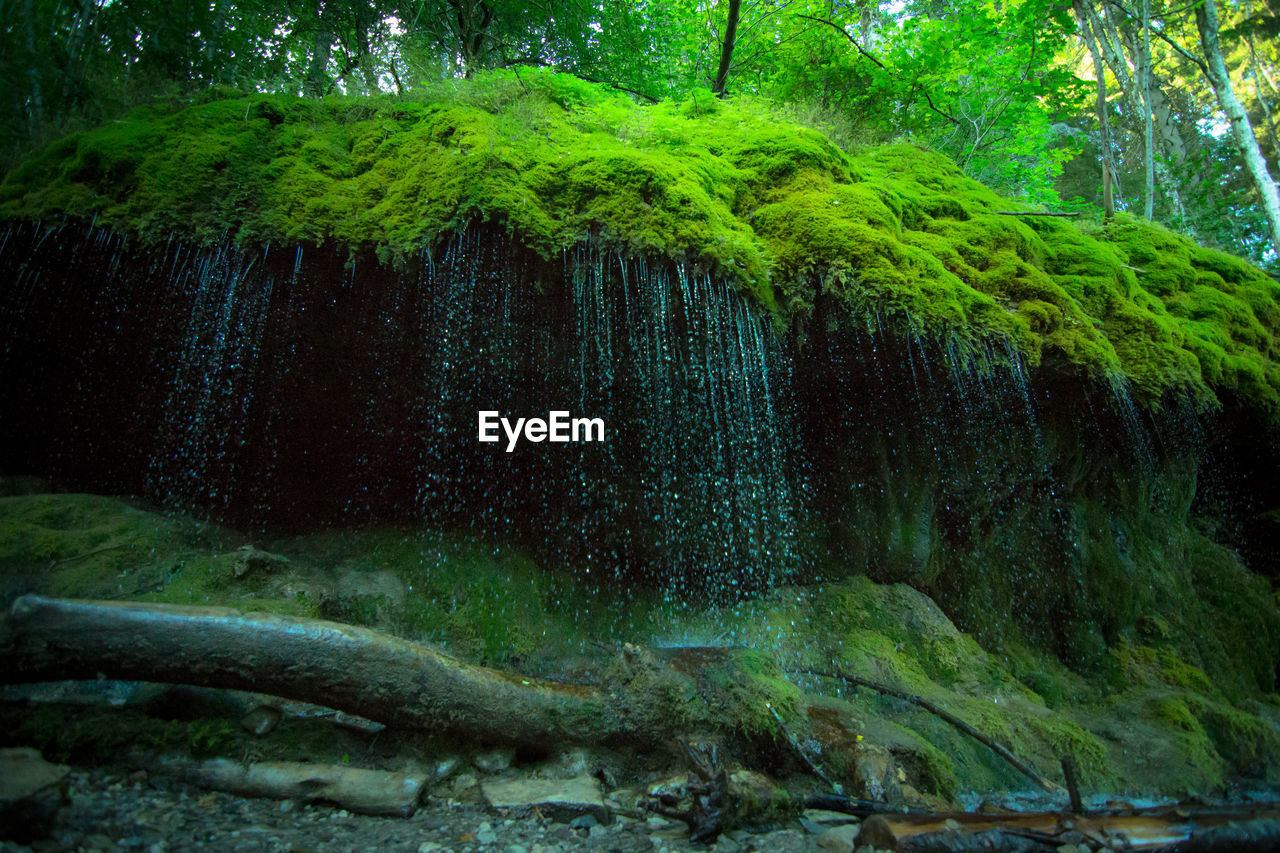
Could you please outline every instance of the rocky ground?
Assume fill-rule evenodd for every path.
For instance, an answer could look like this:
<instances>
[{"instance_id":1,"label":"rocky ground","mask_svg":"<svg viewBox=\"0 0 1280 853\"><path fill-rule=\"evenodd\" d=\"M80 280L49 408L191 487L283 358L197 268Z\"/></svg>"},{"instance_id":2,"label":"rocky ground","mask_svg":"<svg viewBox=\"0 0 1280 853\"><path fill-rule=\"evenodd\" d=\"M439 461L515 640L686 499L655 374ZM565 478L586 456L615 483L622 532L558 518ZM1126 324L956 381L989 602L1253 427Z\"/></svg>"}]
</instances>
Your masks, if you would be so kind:
<instances>
[{"instance_id":1,"label":"rocky ground","mask_svg":"<svg viewBox=\"0 0 1280 853\"><path fill-rule=\"evenodd\" d=\"M484 851L488 853L547 853L564 850L603 851L768 851L851 850L850 830L834 826L840 819L829 813L812 813L790 826L759 833L738 832L722 837L712 846L691 843L686 826L657 817L634 819L620 817L607 827L584 815L565 824L547 818L505 819L478 804L431 796L411 818L377 817L352 814L334 807L235 796L207 791L166 777L128 770L75 769L70 776L69 802L60 809L48 836L24 845L0 841L2 853L25 851L144 851L156 853L197 849L273 853L326 853L330 851Z\"/></svg>"}]
</instances>

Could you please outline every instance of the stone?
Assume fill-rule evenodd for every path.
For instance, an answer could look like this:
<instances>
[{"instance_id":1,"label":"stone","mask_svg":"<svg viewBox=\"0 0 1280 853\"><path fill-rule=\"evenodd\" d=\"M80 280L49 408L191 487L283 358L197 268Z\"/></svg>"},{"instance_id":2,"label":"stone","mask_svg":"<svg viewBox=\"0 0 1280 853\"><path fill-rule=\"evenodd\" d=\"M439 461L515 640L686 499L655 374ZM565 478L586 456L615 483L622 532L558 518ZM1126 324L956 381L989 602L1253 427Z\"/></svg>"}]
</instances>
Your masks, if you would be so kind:
<instances>
[{"instance_id":1,"label":"stone","mask_svg":"<svg viewBox=\"0 0 1280 853\"><path fill-rule=\"evenodd\" d=\"M415 812L426 785L426 778L342 765L287 762L260 762L246 765L227 759L215 759L199 762L164 757L153 764L153 769L184 778L188 782L212 789L244 796L296 800L312 803L329 803L340 808L330 818L339 820L348 817L351 812L370 815L407 817ZM198 805L211 808L218 802L215 796L206 794L197 801Z\"/></svg>"},{"instance_id":2,"label":"stone","mask_svg":"<svg viewBox=\"0 0 1280 853\"><path fill-rule=\"evenodd\" d=\"M817 848L828 853L850 853L854 850L854 846L860 831L860 827L856 825L845 825L826 830L817 840Z\"/></svg>"},{"instance_id":3,"label":"stone","mask_svg":"<svg viewBox=\"0 0 1280 853\"><path fill-rule=\"evenodd\" d=\"M542 815L558 822L566 823L580 817L590 816L601 824L609 822L610 813L603 800L597 781L588 775L568 779L496 779L483 781L480 786L485 799L491 807L501 812L509 812L516 816L522 816L536 809Z\"/></svg>"},{"instance_id":4,"label":"stone","mask_svg":"<svg viewBox=\"0 0 1280 853\"><path fill-rule=\"evenodd\" d=\"M847 813L820 809L807 809L803 812L802 817L828 828L858 822L857 818Z\"/></svg>"},{"instance_id":5,"label":"stone","mask_svg":"<svg viewBox=\"0 0 1280 853\"><path fill-rule=\"evenodd\" d=\"M240 720L240 727L255 737L262 737L273 731L282 719L282 714L279 708L268 705L260 705L243 716Z\"/></svg>"},{"instance_id":6,"label":"stone","mask_svg":"<svg viewBox=\"0 0 1280 853\"><path fill-rule=\"evenodd\" d=\"M434 781L439 782L447 780L455 774L461 766L461 760L456 756L448 756L437 761L433 770Z\"/></svg>"},{"instance_id":7,"label":"stone","mask_svg":"<svg viewBox=\"0 0 1280 853\"><path fill-rule=\"evenodd\" d=\"M901 784L898 778L898 767L890 751L882 745L862 741L857 743L853 756L855 765L853 790L854 798L876 802L901 803L903 799Z\"/></svg>"},{"instance_id":8,"label":"stone","mask_svg":"<svg viewBox=\"0 0 1280 853\"><path fill-rule=\"evenodd\" d=\"M22 843L46 835L58 810L67 800L70 768L46 762L37 750L28 748L0 749L0 838Z\"/></svg>"},{"instance_id":9,"label":"stone","mask_svg":"<svg viewBox=\"0 0 1280 853\"><path fill-rule=\"evenodd\" d=\"M866 845L877 848L896 850L899 846L899 841L890 824L885 818L879 815L874 815L866 820L862 825L857 837L860 846Z\"/></svg>"},{"instance_id":10,"label":"stone","mask_svg":"<svg viewBox=\"0 0 1280 853\"><path fill-rule=\"evenodd\" d=\"M473 773L467 772L459 775L454 778L451 783L451 787L455 795L461 794L477 786L478 784L478 777Z\"/></svg>"},{"instance_id":11,"label":"stone","mask_svg":"<svg viewBox=\"0 0 1280 853\"><path fill-rule=\"evenodd\" d=\"M514 760L514 751L510 749L501 749L479 754L474 757L472 762L475 767L482 772L490 775L499 773L509 768Z\"/></svg>"},{"instance_id":12,"label":"stone","mask_svg":"<svg viewBox=\"0 0 1280 853\"><path fill-rule=\"evenodd\" d=\"M591 752L584 748L579 747L564 751L558 756L553 769L556 774L568 777L573 777L587 775L591 773L593 762Z\"/></svg>"},{"instance_id":13,"label":"stone","mask_svg":"<svg viewBox=\"0 0 1280 853\"><path fill-rule=\"evenodd\" d=\"M806 816L801 816L799 820L802 827L808 834L815 835L821 835L828 831L829 827L819 823Z\"/></svg>"},{"instance_id":14,"label":"stone","mask_svg":"<svg viewBox=\"0 0 1280 853\"><path fill-rule=\"evenodd\" d=\"M431 841L422 841L417 848L417 853L435 853L444 849L445 849L441 844Z\"/></svg>"},{"instance_id":15,"label":"stone","mask_svg":"<svg viewBox=\"0 0 1280 853\"><path fill-rule=\"evenodd\" d=\"M240 579L253 572L264 573L271 573L288 567L289 561L286 557L266 552L255 548L251 545L245 545L236 551L232 569L234 578Z\"/></svg>"}]
</instances>

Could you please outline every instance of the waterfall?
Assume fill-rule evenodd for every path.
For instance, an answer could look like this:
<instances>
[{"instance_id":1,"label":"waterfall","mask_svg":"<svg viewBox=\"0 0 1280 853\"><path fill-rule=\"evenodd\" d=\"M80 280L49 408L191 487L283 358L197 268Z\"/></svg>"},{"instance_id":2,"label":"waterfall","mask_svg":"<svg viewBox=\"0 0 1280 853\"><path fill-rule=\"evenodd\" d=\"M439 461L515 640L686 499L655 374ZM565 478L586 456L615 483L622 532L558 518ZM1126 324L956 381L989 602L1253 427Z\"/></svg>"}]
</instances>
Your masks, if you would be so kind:
<instances>
[{"instance_id":1,"label":"waterfall","mask_svg":"<svg viewBox=\"0 0 1280 853\"><path fill-rule=\"evenodd\" d=\"M1092 483L1105 458L1110 478L1142 477L1163 444L1124 387L1075 379L1044 385L1044 370L1033 375L1012 343L924 329L910 319L819 303L798 334L781 335L729 282L678 262L620 256L589 237L552 260L538 257L492 227L470 228L397 267L333 246L243 249L230 245L140 245L97 226L25 224L0 231L0 404L17 415L1 419L5 470L59 476L79 489L138 494L252 530L281 531L392 523L427 529L461 529L533 547L549 566L569 568L585 580L642 579L668 590L674 603L696 595L726 600L785 582L850 572L917 585L977 621L1002 611L1032 627L1058 620L1056 600L1082 601L1080 539L1111 535L1087 524L1087 506L1113 504L1120 491ZM604 421L607 440L589 443L479 443L476 417L491 410L514 420L560 411Z\"/></svg>"}]
</instances>

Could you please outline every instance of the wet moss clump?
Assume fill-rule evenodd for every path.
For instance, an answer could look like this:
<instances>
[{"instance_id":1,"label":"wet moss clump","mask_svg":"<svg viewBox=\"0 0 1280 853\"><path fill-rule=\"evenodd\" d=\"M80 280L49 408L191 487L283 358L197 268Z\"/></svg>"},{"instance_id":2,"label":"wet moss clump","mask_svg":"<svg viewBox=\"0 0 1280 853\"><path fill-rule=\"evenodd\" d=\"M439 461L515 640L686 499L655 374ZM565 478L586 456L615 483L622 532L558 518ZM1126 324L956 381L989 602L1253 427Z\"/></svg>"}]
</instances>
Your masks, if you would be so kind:
<instances>
[{"instance_id":1,"label":"wet moss clump","mask_svg":"<svg viewBox=\"0 0 1280 853\"><path fill-rule=\"evenodd\" d=\"M1104 228L1052 219L1000 215L1020 206L967 178L947 158L905 143L844 152L819 130L794 124L777 106L747 98L638 105L616 92L563 75L494 73L437 87L419 96L311 100L256 94L199 104L142 108L102 128L61 139L13 170L0 187L0 218L17 219L87 218L156 242L180 236L204 242L334 242L354 249L373 248L388 263L418 256L477 219L499 224L548 259L592 236L598 245L625 255L684 262L732 279L781 325L802 324L822 294L831 296L855 316L895 323L906 331L948 336L961 354L995 338L1032 366L1049 363L1133 387L1149 402L1177 392L1211 407L1224 389L1272 416L1280 409L1280 369L1277 365L1280 284L1245 262L1128 216Z\"/></svg>"}]
</instances>

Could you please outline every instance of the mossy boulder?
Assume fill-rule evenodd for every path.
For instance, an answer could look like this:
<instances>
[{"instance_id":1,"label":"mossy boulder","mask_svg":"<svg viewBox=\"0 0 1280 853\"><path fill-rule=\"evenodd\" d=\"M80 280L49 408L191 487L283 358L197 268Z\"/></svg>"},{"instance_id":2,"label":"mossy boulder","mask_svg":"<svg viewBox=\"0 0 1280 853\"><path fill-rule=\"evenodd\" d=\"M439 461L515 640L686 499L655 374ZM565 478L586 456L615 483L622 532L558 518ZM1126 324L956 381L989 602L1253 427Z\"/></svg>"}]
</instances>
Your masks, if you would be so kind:
<instances>
[{"instance_id":1,"label":"mossy boulder","mask_svg":"<svg viewBox=\"0 0 1280 853\"><path fill-rule=\"evenodd\" d=\"M62 138L14 169L0 186L0 217L11 219L81 218L157 241L322 242L374 249L388 262L419 255L478 219L498 224L549 259L589 237L622 254L691 264L732 279L781 325L801 323L824 293L855 315L937 335L948 333L962 355L978 341L1001 340L1012 356L1035 366L1046 362L1132 386L1148 401L1176 391L1210 406L1224 388L1273 416L1280 405L1278 283L1245 262L1128 216L1103 229L1050 219L1000 215L1019 206L966 177L946 157L906 144L844 152L818 129L797 125L777 106L748 98L639 106L618 93L563 75L495 73L440 86L414 98L298 98L256 94L193 105L144 107L99 129Z\"/></svg>"}]
</instances>

